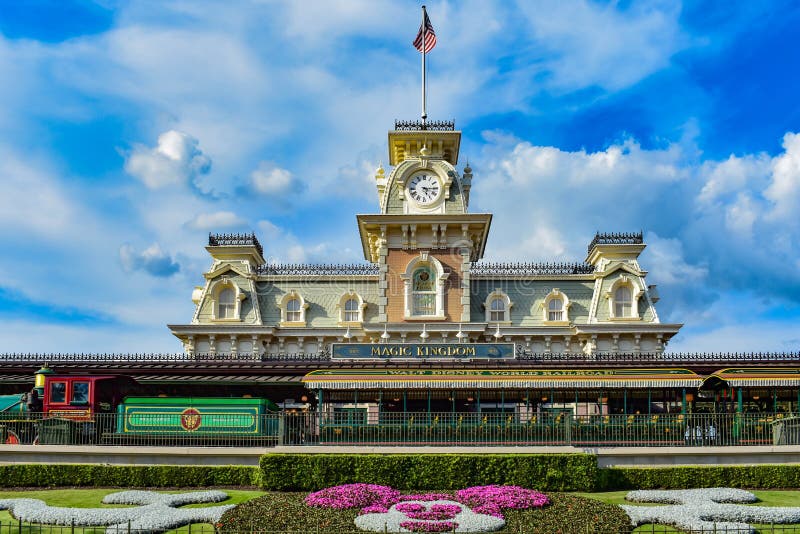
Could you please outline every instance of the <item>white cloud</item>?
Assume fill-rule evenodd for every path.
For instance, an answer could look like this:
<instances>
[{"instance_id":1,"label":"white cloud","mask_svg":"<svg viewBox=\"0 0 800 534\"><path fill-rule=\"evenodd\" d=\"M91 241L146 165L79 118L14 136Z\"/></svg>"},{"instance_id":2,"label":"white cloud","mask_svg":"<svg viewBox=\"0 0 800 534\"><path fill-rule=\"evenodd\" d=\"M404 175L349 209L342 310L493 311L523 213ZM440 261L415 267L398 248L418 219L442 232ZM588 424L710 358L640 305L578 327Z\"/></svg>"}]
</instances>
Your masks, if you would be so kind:
<instances>
[{"instance_id":1,"label":"white cloud","mask_svg":"<svg viewBox=\"0 0 800 534\"><path fill-rule=\"evenodd\" d=\"M279 167L269 162L261 161L257 169L250 174L252 189L263 195L281 196L299 192L303 190L303 184L289 171Z\"/></svg>"},{"instance_id":2,"label":"white cloud","mask_svg":"<svg viewBox=\"0 0 800 534\"><path fill-rule=\"evenodd\" d=\"M597 85L609 90L617 90L637 82L646 76L669 65L670 56L692 44L682 30L680 22L680 4L670 3L634 2L623 8L617 3L604 4L580 0L578 1L548 3L546 9L536 2L520 2L517 7L527 19L534 37L541 47L549 50L550 54L542 54L543 62L550 76L546 83L556 88L570 90L582 87Z\"/></svg>"},{"instance_id":3,"label":"white cloud","mask_svg":"<svg viewBox=\"0 0 800 534\"><path fill-rule=\"evenodd\" d=\"M186 223L186 227L197 230L208 230L221 229L235 227L240 227L246 224L246 220L240 217L231 211L219 211L211 213L203 213L199 214Z\"/></svg>"},{"instance_id":4,"label":"white cloud","mask_svg":"<svg viewBox=\"0 0 800 534\"><path fill-rule=\"evenodd\" d=\"M740 156L731 155L727 160L720 162L709 161L704 163L701 169L701 174L705 183L697 199L702 202L712 202L732 192L735 193L755 183L765 181L770 171L771 159L767 154Z\"/></svg>"},{"instance_id":5,"label":"white cloud","mask_svg":"<svg viewBox=\"0 0 800 534\"><path fill-rule=\"evenodd\" d=\"M169 277L176 273L180 270L180 264L176 261L167 253L161 249L158 243L153 244L141 252L136 251L132 245L126 243L120 247L119 252L120 261L124 269L129 272L141 270L153 276L160 277Z\"/></svg>"},{"instance_id":6,"label":"white cloud","mask_svg":"<svg viewBox=\"0 0 800 534\"><path fill-rule=\"evenodd\" d=\"M709 271L705 266L691 265L685 259L682 242L676 238L662 238L651 232L646 235L647 248L642 258L648 265L652 265L655 270L649 275L649 280L658 284L672 285L685 284L696 286L701 283L705 283Z\"/></svg>"},{"instance_id":7,"label":"white cloud","mask_svg":"<svg viewBox=\"0 0 800 534\"><path fill-rule=\"evenodd\" d=\"M29 232L53 238L63 235L67 228L74 228L77 218L81 212L74 204L50 170L40 168L29 155L23 160L18 154L0 146L0 177L2 177L2 194L0 194L0 224L5 228Z\"/></svg>"},{"instance_id":8,"label":"white cloud","mask_svg":"<svg viewBox=\"0 0 800 534\"><path fill-rule=\"evenodd\" d=\"M789 132L784 137L783 141L784 153L774 159L772 181L763 194L775 204L770 217L776 219L782 219L796 225L798 220L798 211L800 207L800 134Z\"/></svg>"},{"instance_id":9,"label":"white cloud","mask_svg":"<svg viewBox=\"0 0 800 534\"><path fill-rule=\"evenodd\" d=\"M157 146L152 149L138 144L128 157L125 163L125 169L128 173L142 181L149 189L157 189L172 185L182 185L191 181L199 174L207 173L211 165L211 161L198 147L198 140L185 133L172 130L159 134Z\"/></svg>"}]
</instances>

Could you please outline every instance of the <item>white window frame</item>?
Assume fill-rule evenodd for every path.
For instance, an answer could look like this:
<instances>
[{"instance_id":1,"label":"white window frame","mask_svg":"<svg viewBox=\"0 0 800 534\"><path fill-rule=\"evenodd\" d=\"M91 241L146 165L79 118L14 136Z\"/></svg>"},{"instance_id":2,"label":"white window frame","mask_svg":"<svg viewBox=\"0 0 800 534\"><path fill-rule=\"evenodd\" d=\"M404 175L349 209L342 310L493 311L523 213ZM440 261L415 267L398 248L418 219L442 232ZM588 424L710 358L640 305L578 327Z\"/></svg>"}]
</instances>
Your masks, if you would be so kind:
<instances>
[{"instance_id":1,"label":"white window frame","mask_svg":"<svg viewBox=\"0 0 800 534\"><path fill-rule=\"evenodd\" d=\"M509 296L499 289L496 289L488 295L483 304L485 312L485 319L487 323L496 324L511 324L511 319L510 317L511 309L514 305ZM504 309L502 311L502 318L498 320L492 317L493 312L497 313L498 310L492 310L492 303L498 300L502 301L504 305Z\"/></svg>"},{"instance_id":2,"label":"white window frame","mask_svg":"<svg viewBox=\"0 0 800 534\"><path fill-rule=\"evenodd\" d=\"M637 321L642 320L639 311L639 301L644 293L633 278L626 276L621 276L616 280L605 294L609 307L609 319L613 321ZM631 310L630 315L617 316L616 310L616 293L619 288L626 287L630 290L631 296Z\"/></svg>"},{"instance_id":3,"label":"white window frame","mask_svg":"<svg viewBox=\"0 0 800 534\"><path fill-rule=\"evenodd\" d=\"M565 293L558 288L553 288L545 298L542 304L543 318L543 324L550 326L567 326L570 324L569 315L569 309L571 305L571 301ZM550 320L550 303L556 300L560 300L562 304L561 312L563 317L559 320Z\"/></svg>"},{"instance_id":4,"label":"white window frame","mask_svg":"<svg viewBox=\"0 0 800 534\"><path fill-rule=\"evenodd\" d=\"M217 322L241 322L241 302L246 298L246 294L233 281L226 277L222 278L214 282L209 289L209 293L211 296L211 320ZM220 311L220 296L224 290L232 290L234 295L232 315L223 317Z\"/></svg>"},{"instance_id":5,"label":"white window frame","mask_svg":"<svg viewBox=\"0 0 800 534\"><path fill-rule=\"evenodd\" d=\"M280 327L305 327L307 323L306 311L309 306L301 295L295 290L291 290L284 295L280 302L281 318ZM289 315L288 304L294 300L299 301L299 309L292 313L299 312L299 320L289 320Z\"/></svg>"},{"instance_id":6,"label":"white window frame","mask_svg":"<svg viewBox=\"0 0 800 534\"><path fill-rule=\"evenodd\" d=\"M367 306L362 297L355 290L350 290L341 296L337 305L339 312L339 326L358 326L362 324L364 320L364 311ZM355 301L357 308L354 310L347 310L346 306L349 301ZM354 312L357 314L355 320L348 320L348 313L352 313Z\"/></svg>"},{"instance_id":7,"label":"white window frame","mask_svg":"<svg viewBox=\"0 0 800 534\"><path fill-rule=\"evenodd\" d=\"M404 283L404 293L405 297L404 314L404 318L408 320L446 320L445 309L444 287L449 275L445 270L440 261L426 252L422 252L420 255L414 258L407 264L405 272L400 275ZM413 290L413 276L415 271L422 266L430 268L435 273L436 279L434 285L434 292L430 292L434 297L434 304L435 308L433 314L414 314L413 304L415 292Z\"/></svg>"}]
</instances>

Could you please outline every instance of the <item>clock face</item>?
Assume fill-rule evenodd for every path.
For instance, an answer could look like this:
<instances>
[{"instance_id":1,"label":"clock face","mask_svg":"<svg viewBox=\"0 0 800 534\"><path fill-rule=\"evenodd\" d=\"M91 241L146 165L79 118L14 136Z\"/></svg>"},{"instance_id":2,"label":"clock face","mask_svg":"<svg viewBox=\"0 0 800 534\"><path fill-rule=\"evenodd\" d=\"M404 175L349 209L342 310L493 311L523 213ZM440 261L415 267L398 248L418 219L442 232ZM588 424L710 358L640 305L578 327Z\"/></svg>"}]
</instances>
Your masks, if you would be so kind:
<instances>
[{"instance_id":1,"label":"clock face","mask_svg":"<svg viewBox=\"0 0 800 534\"><path fill-rule=\"evenodd\" d=\"M436 200L441 193L441 185L438 179L434 176L430 174L417 174L409 181L408 190L409 195L420 205L425 205L430 204Z\"/></svg>"}]
</instances>

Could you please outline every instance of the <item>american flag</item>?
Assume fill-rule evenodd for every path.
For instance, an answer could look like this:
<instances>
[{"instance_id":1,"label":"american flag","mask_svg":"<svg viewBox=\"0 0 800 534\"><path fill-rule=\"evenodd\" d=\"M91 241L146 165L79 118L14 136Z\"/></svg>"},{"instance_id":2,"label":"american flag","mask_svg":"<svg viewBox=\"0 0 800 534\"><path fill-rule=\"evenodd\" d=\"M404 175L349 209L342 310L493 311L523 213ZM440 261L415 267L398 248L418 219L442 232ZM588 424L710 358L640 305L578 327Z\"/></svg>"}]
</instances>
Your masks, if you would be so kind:
<instances>
[{"instance_id":1,"label":"american flag","mask_svg":"<svg viewBox=\"0 0 800 534\"><path fill-rule=\"evenodd\" d=\"M419 31L413 45L418 51L423 52L423 27L424 29L425 41L424 52L427 53L431 51L436 45L436 35L426 11L425 13L424 18L424 23L420 25Z\"/></svg>"}]
</instances>

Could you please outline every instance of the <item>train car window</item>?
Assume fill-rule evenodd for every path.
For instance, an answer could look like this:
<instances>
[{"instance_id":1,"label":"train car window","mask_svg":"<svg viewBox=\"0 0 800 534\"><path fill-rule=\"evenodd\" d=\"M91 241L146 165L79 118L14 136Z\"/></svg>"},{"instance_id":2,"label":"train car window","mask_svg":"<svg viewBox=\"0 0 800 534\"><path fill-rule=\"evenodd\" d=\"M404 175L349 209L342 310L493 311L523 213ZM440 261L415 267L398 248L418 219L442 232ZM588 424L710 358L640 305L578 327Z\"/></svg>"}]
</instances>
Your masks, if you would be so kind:
<instances>
[{"instance_id":1,"label":"train car window","mask_svg":"<svg viewBox=\"0 0 800 534\"><path fill-rule=\"evenodd\" d=\"M66 382L52 382L50 389L50 403L66 403Z\"/></svg>"},{"instance_id":2,"label":"train car window","mask_svg":"<svg viewBox=\"0 0 800 534\"><path fill-rule=\"evenodd\" d=\"M73 382L72 389L71 404L75 405L80 404L88 404L89 400L89 382Z\"/></svg>"}]
</instances>

